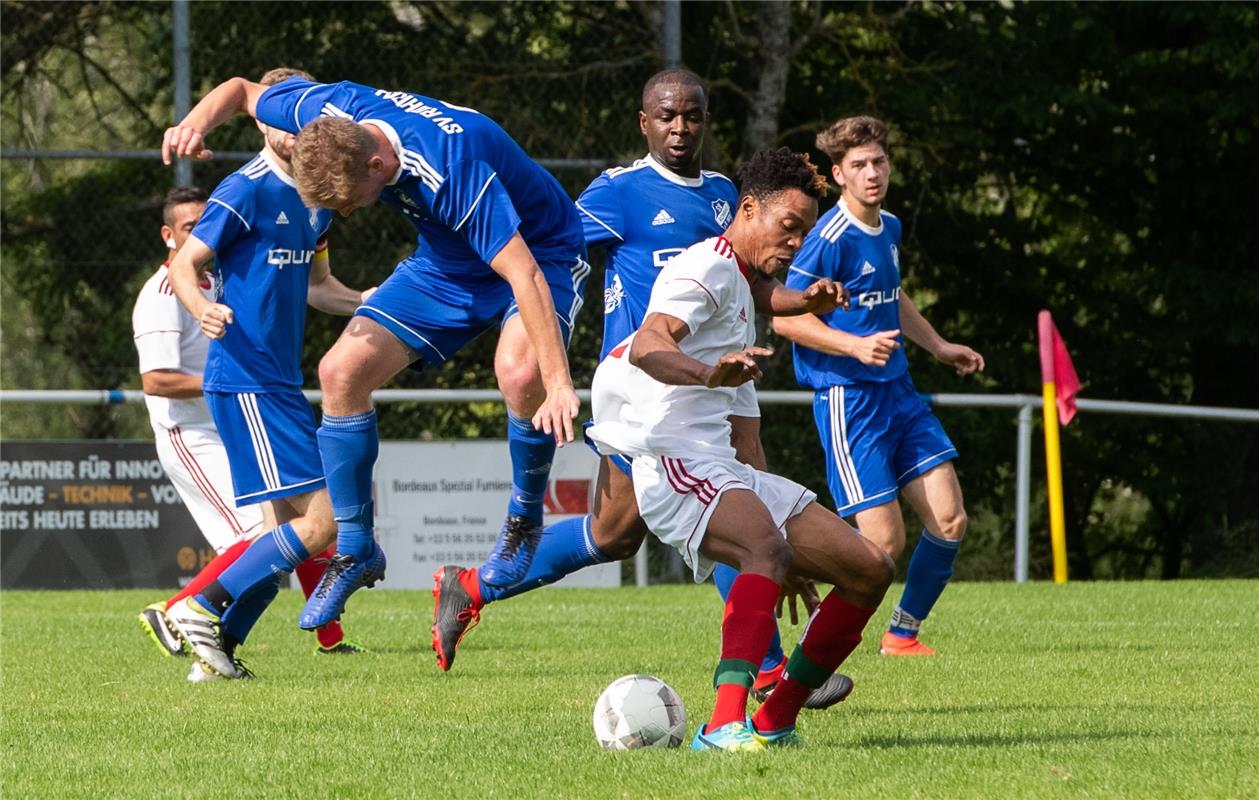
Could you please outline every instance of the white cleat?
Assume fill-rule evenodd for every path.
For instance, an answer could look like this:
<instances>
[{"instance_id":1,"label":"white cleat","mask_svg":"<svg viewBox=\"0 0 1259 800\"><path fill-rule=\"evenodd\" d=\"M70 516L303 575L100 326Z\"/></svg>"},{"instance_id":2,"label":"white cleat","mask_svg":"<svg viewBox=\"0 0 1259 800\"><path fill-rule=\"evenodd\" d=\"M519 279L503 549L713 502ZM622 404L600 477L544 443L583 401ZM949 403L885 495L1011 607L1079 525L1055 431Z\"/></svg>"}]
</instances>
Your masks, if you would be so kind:
<instances>
[{"instance_id":1,"label":"white cleat","mask_svg":"<svg viewBox=\"0 0 1259 800\"><path fill-rule=\"evenodd\" d=\"M169 608L166 613L167 619L191 647L194 653L212 670L222 676L235 677L237 670L229 653L226 652L221 635L220 617L212 612L205 609L192 598L185 598Z\"/></svg>"}]
</instances>

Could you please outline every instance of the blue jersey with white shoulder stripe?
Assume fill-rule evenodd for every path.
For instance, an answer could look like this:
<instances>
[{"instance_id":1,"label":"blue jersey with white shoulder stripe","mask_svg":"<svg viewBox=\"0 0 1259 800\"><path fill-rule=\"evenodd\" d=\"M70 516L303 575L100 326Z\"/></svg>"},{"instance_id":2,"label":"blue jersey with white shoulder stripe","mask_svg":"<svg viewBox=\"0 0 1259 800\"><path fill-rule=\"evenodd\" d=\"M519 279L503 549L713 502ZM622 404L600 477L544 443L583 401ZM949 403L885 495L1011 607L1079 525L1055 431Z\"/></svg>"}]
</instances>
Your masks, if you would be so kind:
<instances>
[{"instance_id":1,"label":"blue jersey with white shoulder stripe","mask_svg":"<svg viewBox=\"0 0 1259 800\"><path fill-rule=\"evenodd\" d=\"M293 180L265 151L218 184L192 233L215 252L218 301L232 308L233 320L223 337L210 343L202 386L208 391L252 392L301 387L302 377L300 368L310 269L314 255L332 220L332 212L305 208Z\"/></svg>"},{"instance_id":2,"label":"blue jersey with white shoulder stripe","mask_svg":"<svg viewBox=\"0 0 1259 800\"><path fill-rule=\"evenodd\" d=\"M901 240L901 223L894 215L881 211L879 227L873 228L856 219L842 201L822 216L806 237L790 268L785 283L790 289L803 290L819 278L828 278L843 284L851 294L851 310L838 309L819 317L830 327L859 337L900 328L899 305L900 292L899 247ZM884 367L865 365L855 358L826 354L797 344L793 345L796 377L800 385L818 390L832 386L866 382L886 382L894 380L907 372L908 366L903 347L904 337L899 335L901 347L894 350Z\"/></svg>"},{"instance_id":3,"label":"blue jersey with white shoulder stripe","mask_svg":"<svg viewBox=\"0 0 1259 800\"><path fill-rule=\"evenodd\" d=\"M648 155L629 166L605 170L586 188L577 200L588 249L603 247L607 252L604 282L604 331L600 359L641 325L657 275L668 261L694 244L724 232L732 220L739 193L732 182L721 173L704 170L698 178L681 177Z\"/></svg>"},{"instance_id":4,"label":"blue jersey with white shoulder stripe","mask_svg":"<svg viewBox=\"0 0 1259 800\"><path fill-rule=\"evenodd\" d=\"M551 257L569 259L582 248L581 228L574 205L555 179L531 159L497 123L474 110L411 93L381 90L350 82L319 84L292 78L267 89L258 99L255 114L264 124L295 133L319 116L336 116L375 126L387 137L400 160L400 169L379 198L402 212L416 227L419 243L416 252L449 273L485 273L489 263L517 231L539 261Z\"/></svg>"}]
</instances>

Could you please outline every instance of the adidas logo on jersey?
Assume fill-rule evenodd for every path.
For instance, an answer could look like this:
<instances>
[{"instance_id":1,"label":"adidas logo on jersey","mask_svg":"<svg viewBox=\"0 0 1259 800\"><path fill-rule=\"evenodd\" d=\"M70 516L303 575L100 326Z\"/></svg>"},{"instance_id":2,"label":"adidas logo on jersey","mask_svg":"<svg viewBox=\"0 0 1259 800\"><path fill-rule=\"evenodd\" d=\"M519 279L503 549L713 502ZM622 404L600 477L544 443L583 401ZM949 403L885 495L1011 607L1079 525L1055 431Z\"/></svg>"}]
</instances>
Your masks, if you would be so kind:
<instances>
[{"instance_id":1,"label":"adidas logo on jersey","mask_svg":"<svg viewBox=\"0 0 1259 800\"><path fill-rule=\"evenodd\" d=\"M860 273L862 277L868 275L875 273L876 271L875 267L867 261L864 263Z\"/></svg>"},{"instance_id":2,"label":"adidas logo on jersey","mask_svg":"<svg viewBox=\"0 0 1259 800\"><path fill-rule=\"evenodd\" d=\"M281 211L276 219L276 224L285 225L289 224L289 220L287 216L284 211Z\"/></svg>"},{"instance_id":3,"label":"adidas logo on jersey","mask_svg":"<svg viewBox=\"0 0 1259 800\"><path fill-rule=\"evenodd\" d=\"M665 210L661 209L652 221L652 226L657 226L675 223L675 219Z\"/></svg>"}]
</instances>

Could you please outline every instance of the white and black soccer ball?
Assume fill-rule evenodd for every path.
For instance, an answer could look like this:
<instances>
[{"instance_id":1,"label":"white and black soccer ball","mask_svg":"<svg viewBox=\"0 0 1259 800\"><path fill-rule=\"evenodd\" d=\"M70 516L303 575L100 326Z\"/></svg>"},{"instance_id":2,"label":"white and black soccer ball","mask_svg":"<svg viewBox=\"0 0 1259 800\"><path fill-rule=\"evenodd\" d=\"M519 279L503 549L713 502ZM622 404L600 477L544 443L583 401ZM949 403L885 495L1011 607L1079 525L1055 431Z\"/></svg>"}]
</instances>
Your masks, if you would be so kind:
<instances>
[{"instance_id":1,"label":"white and black soccer ball","mask_svg":"<svg viewBox=\"0 0 1259 800\"><path fill-rule=\"evenodd\" d=\"M658 678L647 675L627 675L612 682L602 693L596 702L593 717L594 732L598 742L605 749L622 750L650 747L678 747L685 739L687 723L686 713L680 697L668 684Z\"/></svg>"}]
</instances>

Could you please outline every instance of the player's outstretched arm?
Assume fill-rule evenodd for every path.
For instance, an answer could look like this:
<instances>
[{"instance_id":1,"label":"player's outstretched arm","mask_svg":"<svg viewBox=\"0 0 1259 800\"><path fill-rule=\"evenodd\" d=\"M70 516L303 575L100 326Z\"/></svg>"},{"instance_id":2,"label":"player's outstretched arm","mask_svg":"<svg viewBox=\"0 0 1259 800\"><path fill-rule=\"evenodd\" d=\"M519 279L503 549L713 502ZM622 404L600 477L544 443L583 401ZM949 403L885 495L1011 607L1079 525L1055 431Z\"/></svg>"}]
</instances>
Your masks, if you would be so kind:
<instances>
[{"instance_id":1,"label":"player's outstretched arm","mask_svg":"<svg viewBox=\"0 0 1259 800\"><path fill-rule=\"evenodd\" d=\"M313 259L308 286L307 300L309 305L325 313L343 316L351 315L374 292L376 287L361 291L352 289L346 286L330 272L329 251L325 248L317 251Z\"/></svg>"},{"instance_id":2,"label":"player's outstretched arm","mask_svg":"<svg viewBox=\"0 0 1259 800\"><path fill-rule=\"evenodd\" d=\"M949 342L943 338L925 318L906 294L902 294L899 300L899 314L902 328L909 339L927 350L939 361L955 368L958 375L967 375L984 369L984 361L981 355L967 346Z\"/></svg>"},{"instance_id":3,"label":"player's outstretched arm","mask_svg":"<svg viewBox=\"0 0 1259 800\"><path fill-rule=\"evenodd\" d=\"M222 83L206 95L188 114L183 120L165 131L161 148L163 164L170 165L172 157L206 159L213 157L213 152L205 147L204 138L211 131L238 113L247 113L253 117L258 99L267 87L236 76Z\"/></svg>"},{"instance_id":4,"label":"player's outstretched arm","mask_svg":"<svg viewBox=\"0 0 1259 800\"><path fill-rule=\"evenodd\" d=\"M548 284L522 237L517 232L490 262L490 267L509 283L528 337L535 351L546 396L532 419L535 428L555 437L558 444L573 441L573 420L580 411L580 404L573 386L565 350Z\"/></svg>"},{"instance_id":5,"label":"player's outstretched arm","mask_svg":"<svg viewBox=\"0 0 1259 800\"><path fill-rule=\"evenodd\" d=\"M168 271L168 279L178 300L200 324L202 332L211 339L221 338L226 331L226 326L234 320L231 309L227 306L209 301L201 292L199 285L199 268L213 257L214 251L194 235L190 235L171 261Z\"/></svg>"},{"instance_id":6,"label":"player's outstretched arm","mask_svg":"<svg viewBox=\"0 0 1259 800\"><path fill-rule=\"evenodd\" d=\"M829 279L817 280L803 291L791 290L775 278L761 278L752 285L752 293L756 307L759 312L775 316L794 316L804 314L826 314L838 307L849 308L849 293L844 286Z\"/></svg>"},{"instance_id":7,"label":"player's outstretched arm","mask_svg":"<svg viewBox=\"0 0 1259 800\"><path fill-rule=\"evenodd\" d=\"M715 365L708 365L683 353L677 344L691 333L685 322L673 316L653 311L646 318L636 334L628 356L630 363L642 370L659 382L671 385L700 385L712 388L719 386L733 387L761 377L761 371L754 358L772 355L772 350L756 347L723 355Z\"/></svg>"},{"instance_id":8,"label":"player's outstretched arm","mask_svg":"<svg viewBox=\"0 0 1259 800\"><path fill-rule=\"evenodd\" d=\"M897 338L902 332L898 329L878 332L862 337L832 328L812 313L797 316L775 317L771 323L776 333L795 343L823 353L854 358L867 365L879 367L886 366L891 354L901 346Z\"/></svg>"}]
</instances>

